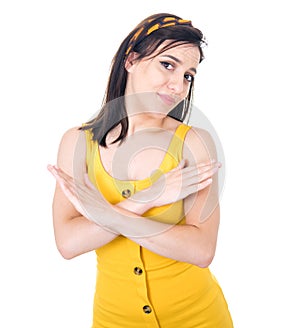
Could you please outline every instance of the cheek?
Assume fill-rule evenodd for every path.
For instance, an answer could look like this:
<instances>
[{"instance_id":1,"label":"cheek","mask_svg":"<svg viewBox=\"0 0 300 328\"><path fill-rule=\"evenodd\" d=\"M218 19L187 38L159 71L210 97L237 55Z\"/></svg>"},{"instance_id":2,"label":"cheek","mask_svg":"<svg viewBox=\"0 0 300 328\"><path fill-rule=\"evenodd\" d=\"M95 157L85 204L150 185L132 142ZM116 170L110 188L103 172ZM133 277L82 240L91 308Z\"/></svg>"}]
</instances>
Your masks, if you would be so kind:
<instances>
[{"instance_id":1,"label":"cheek","mask_svg":"<svg viewBox=\"0 0 300 328\"><path fill-rule=\"evenodd\" d=\"M151 72L151 78L152 84L159 86L162 86L168 83L169 79L168 73L167 72L163 72L161 69L156 67L157 68L152 69Z\"/></svg>"},{"instance_id":2,"label":"cheek","mask_svg":"<svg viewBox=\"0 0 300 328\"><path fill-rule=\"evenodd\" d=\"M166 74L162 74L162 72L158 69L152 67L151 69L149 68L148 68L142 72L141 71L140 79L140 83L144 84L142 85L147 85L150 87L155 88L157 87L158 88L162 86L167 83L167 79Z\"/></svg>"}]
</instances>

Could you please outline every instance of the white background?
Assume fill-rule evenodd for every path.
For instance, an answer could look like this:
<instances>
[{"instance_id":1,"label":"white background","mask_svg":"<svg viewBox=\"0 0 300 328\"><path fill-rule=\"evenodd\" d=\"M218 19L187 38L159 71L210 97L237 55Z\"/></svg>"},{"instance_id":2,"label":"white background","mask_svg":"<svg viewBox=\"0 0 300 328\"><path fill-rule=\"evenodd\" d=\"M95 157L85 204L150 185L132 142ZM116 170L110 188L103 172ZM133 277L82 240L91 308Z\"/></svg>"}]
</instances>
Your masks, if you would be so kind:
<instances>
[{"instance_id":1,"label":"white background","mask_svg":"<svg viewBox=\"0 0 300 328\"><path fill-rule=\"evenodd\" d=\"M62 259L55 247L51 217L51 205L55 180L46 169L47 163L55 163L58 144L64 131L87 120L99 109L107 79L110 62L119 44L131 29L146 16L159 12L170 12L190 20L205 33L209 43L205 61L200 66L196 87L195 102L213 124L223 145L226 161L226 181L221 200L222 215L217 252L211 269L218 279L226 297L236 328L300 327L299 306L299 218L298 204L299 194L299 84L299 19L296 1L232 1L93 1L89 0L15 1L1 1L0 9L1 57L0 63L1 121L1 223L0 236L1 266L0 275L1 327L90 328L95 275L95 257L93 252L68 261Z\"/></svg>"}]
</instances>

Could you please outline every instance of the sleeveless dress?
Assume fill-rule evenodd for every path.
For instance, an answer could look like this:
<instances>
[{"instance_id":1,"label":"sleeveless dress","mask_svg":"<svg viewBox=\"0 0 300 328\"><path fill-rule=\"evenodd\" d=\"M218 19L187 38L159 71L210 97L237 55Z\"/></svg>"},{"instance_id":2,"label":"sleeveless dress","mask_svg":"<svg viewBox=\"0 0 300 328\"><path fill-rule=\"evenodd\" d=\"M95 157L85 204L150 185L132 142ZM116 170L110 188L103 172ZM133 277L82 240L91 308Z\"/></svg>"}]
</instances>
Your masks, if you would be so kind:
<instances>
[{"instance_id":1,"label":"sleeveless dress","mask_svg":"<svg viewBox=\"0 0 300 328\"><path fill-rule=\"evenodd\" d=\"M231 328L233 325L228 307L220 286L208 268L201 268L191 264L170 259L159 255L144 248L124 236L119 236L112 241L95 251L97 256L97 273L93 312L93 323L92 328ZM92 140L92 134L90 130L86 130L87 152L87 166L89 178L109 202L115 204L125 199L122 195L123 190L130 190L130 194L151 186L151 179L125 181L114 179L104 168L101 161L98 143ZM191 127L182 123L177 128L172 138L165 156L159 168L161 172L166 172L177 166L182 157L182 151L185 135ZM154 208L146 212L143 216L169 223L181 221L177 224L185 224L185 219L183 213L183 201L179 201L173 204Z\"/></svg>"}]
</instances>

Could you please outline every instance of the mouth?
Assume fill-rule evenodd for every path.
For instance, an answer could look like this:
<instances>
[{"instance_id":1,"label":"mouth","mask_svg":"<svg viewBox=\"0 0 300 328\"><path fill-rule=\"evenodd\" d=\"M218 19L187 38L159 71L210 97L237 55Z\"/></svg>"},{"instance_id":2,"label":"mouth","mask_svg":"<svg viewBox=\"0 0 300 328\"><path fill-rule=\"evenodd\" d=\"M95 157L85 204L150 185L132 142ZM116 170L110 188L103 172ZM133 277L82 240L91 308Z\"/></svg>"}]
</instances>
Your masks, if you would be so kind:
<instances>
[{"instance_id":1,"label":"mouth","mask_svg":"<svg viewBox=\"0 0 300 328\"><path fill-rule=\"evenodd\" d=\"M169 106L173 106L175 105L177 101L176 101L175 97L171 96L167 94L158 93L159 98L160 98L165 105Z\"/></svg>"}]
</instances>

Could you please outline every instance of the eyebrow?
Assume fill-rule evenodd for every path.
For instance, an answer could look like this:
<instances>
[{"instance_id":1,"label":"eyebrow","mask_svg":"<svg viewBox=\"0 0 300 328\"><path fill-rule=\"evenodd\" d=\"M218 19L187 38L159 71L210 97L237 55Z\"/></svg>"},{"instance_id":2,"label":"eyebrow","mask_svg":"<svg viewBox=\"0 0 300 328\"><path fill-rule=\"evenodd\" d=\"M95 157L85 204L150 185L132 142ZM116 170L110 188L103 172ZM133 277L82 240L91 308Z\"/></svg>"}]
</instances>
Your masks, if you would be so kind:
<instances>
[{"instance_id":1,"label":"eyebrow","mask_svg":"<svg viewBox=\"0 0 300 328\"><path fill-rule=\"evenodd\" d=\"M176 62L180 64L182 64L182 61L176 57L175 57L171 55L163 55L161 56L168 57ZM196 75L197 71L197 70L193 67L191 67L190 70L192 70Z\"/></svg>"}]
</instances>

